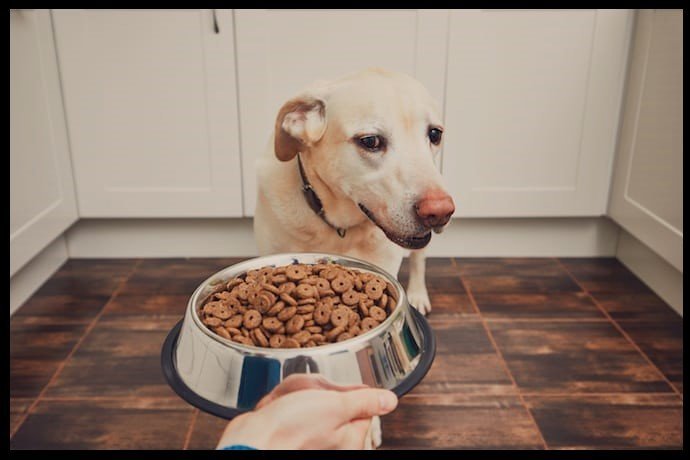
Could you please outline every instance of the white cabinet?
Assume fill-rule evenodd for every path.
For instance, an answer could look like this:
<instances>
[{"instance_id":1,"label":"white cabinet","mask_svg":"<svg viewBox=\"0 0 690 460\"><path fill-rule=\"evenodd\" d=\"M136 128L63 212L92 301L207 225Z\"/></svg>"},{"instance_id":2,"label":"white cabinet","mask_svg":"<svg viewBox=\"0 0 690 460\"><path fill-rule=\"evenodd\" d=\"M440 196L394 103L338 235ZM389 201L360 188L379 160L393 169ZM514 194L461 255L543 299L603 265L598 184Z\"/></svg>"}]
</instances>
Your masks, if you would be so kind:
<instances>
[{"instance_id":1,"label":"white cabinet","mask_svg":"<svg viewBox=\"0 0 690 460\"><path fill-rule=\"evenodd\" d=\"M256 198L255 160L266 146L278 111L282 104L305 86L316 80L334 78L373 66L404 72L419 78L439 101L443 102L447 17L447 12L404 10L291 11L287 10L237 10L236 15L238 82L239 90L245 215L253 215Z\"/></svg>"},{"instance_id":2,"label":"white cabinet","mask_svg":"<svg viewBox=\"0 0 690 460\"><path fill-rule=\"evenodd\" d=\"M456 217L595 216L605 214L633 14L626 10L519 10L451 11L449 25L446 98L446 122L443 173L456 203Z\"/></svg>"},{"instance_id":3,"label":"white cabinet","mask_svg":"<svg viewBox=\"0 0 690 460\"><path fill-rule=\"evenodd\" d=\"M617 157L614 171L609 212L613 219L678 270L683 270L683 10L642 10L638 14Z\"/></svg>"},{"instance_id":4,"label":"white cabinet","mask_svg":"<svg viewBox=\"0 0 690 460\"><path fill-rule=\"evenodd\" d=\"M216 10L218 33L214 31L214 12L210 10L57 10L53 12L54 25L77 190L80 217L218 217L241 216L242 212L234 52L234 36L232 10Z\"/></svg>"},{"instance_id":5,"label":"white cabinet","mask_svg":"<svg viewBox=\"0 0 690 460\"><path fill-rule=\"evenodd\" d=\"M50 16L48 11L26 10L11 10L10 17L10 277L74 222L77 217L67 135L64 117Z\"/></svg>"}]
</instances>

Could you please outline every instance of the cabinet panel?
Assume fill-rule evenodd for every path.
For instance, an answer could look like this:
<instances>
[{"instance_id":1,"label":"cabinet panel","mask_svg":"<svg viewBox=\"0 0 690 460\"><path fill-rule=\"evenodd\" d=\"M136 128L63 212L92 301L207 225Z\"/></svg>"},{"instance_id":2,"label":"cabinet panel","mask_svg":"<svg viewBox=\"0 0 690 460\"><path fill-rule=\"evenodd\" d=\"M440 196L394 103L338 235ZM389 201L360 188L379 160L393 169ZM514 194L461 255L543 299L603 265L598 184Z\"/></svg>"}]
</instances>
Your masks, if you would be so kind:
<instances>
[{"instance_id":1,"label":"cabinet panel","mask_svg":"<svg viewBox=\"0 0 690 460\"><path fill-rule=\"evenodd\" d=\"M683 268L683 52L683 15L681 10L642 10L638 14L620 139L613 179L609 212L613 219L681 272Z\"/></svg>"},{"instance_id":2,"label":"cabinet panel","mask_svg":"<svg viewBox=\"0 0 690 460\"><path fill-rule=\"evenodd\" d=\"M21 267L57 237L77 219L77 214L66 130L59 84L59 79L50 16L48 10L11 10L10 15L10 276L17 272Z\"/></svg>"},{"instance_id":3,"label":"cabinet panel","mask_svg":"<svg viewBox=\"0 0 690 460\"><path fill-rule=\"evenodd\" d=\"M54 11L55 28L81 215L85 217L193 217L240 216L242 212L239 145L238 140L232 11L217 10L219 33L214 32L212 10L90 10Z\"/></svg>"},{"instance_id":4,"label":"cabinet panel","mask_svg":"<svg viewBox=\"0 0 690 460\"><path fill-rule=\"evenodd\" d=\"M443 171L457 204L456 216L497 217L599 215L605 211L629 38L631 13L627 11L580 10L576 11L479 11L453 11L450 18L446 102L446 141L444 149Z\"/></svg>"},{"instance_id":5,"label":"cabinet panel","mask_svg":"<svg viewBox=\"0 0 690 460\"><path fill-rule=\"evenodd\" d=\"M398 11L352 11L303 11L237 10L236 15L238 74L241 119L245 215L253 215L256 199L255 160L266 146L275 122L275 117L282 104L304 87L316 80L335 78L373 66L382 67L416 76L442 104L443 98L447 19L447 11L419 12L414 10Z\"/></svg>"}]
</instances>

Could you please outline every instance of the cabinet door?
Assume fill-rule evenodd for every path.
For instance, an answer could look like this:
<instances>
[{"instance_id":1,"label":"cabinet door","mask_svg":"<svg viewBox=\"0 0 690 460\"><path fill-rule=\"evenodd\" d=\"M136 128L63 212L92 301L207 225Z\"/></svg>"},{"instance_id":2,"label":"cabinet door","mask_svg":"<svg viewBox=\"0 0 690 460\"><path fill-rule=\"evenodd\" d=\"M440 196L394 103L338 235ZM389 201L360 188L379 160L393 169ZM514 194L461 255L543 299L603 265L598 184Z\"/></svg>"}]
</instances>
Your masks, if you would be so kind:
<instances>
[{"instance_id":1,"label":"cabinet door","mask_svg":"<svg viewBox=\"0 0 690 460\"><path fill-rule=\"evenodd\" d=\"M75 173L80 214L84 217L218 217L242 215L240 162L238 136L232 10L216 10L218 33L214 32L214 14L212 10L58 10L53 12L56 38Z\"/></svg>"},{"instance_id":2,"label":"cabinet door","mask_svg":"<svg viewBox=\"0 0 690 460\"><path fill-rule=\"evenodd\" d=\"M63 111L50 15L47 10L11 10L10 15L10 277L73 223L77 217L67 135Z\"/></svg>"},{"instance_id":3,"label":"cabinet door","mask_svg":"<svg viewBox=\"0 0 690 460\"><path fill-rule=\"evenodd\" d=\"M316 80L335 78L374 66L404 72L417 77L442 104L443 99L447 20L447 11L386 10L306 11L238 10L236 14L238 77L240 109L245 215L253 215L256 201L255 161L259 154L265 149L272 131L277 113L282 104L304 87Z\"/></svg>"},{"instance_id":4,"label":"cabinet door","mask_svg":"<svg viewBox=\"0 0 690 460\"><path fill-rule=\"evenodd\" d=\"M443 172L457 205L456 216L489 217L574 216L603 215L606 210L610 175L615 145L632 16L630 11L579 10L537 11L476 10L472 11L453 11L450 18L447 81L446 123Z\"/></svg>"},{"instance_id":5,"label":"cabinet door","mask_svg":"<svg viewBox=\"0 0 690 460\"><path fill-rule=\"evenodd\" d=\"M613 219L634 236L647 245L679 271L683 272L683 10L643 10L638 13L618 151L614 173L609 211Z\"/></svg>"}]
</instances>

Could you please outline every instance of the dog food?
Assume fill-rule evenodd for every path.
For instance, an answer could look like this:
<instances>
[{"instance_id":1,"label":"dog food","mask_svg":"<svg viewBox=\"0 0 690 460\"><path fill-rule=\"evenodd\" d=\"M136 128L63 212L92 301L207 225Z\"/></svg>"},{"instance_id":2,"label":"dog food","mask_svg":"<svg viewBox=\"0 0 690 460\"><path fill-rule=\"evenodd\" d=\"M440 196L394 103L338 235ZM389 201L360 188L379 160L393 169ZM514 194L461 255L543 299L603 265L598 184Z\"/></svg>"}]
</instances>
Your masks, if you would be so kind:
<instances>
[{"instance_id":1,"label":"dog food","mask_svg":"<svg viewBox=\"0 0 690 460\"><path fill-rule=\"evenodd\" d=\"M313 347L350 339L377 327L390 315L397 305L398 294L394 286L381 277L371 273L358 271L338 264L330 263L313 265L301 264L256 269L219 284L203 303L199 311L200 320L212 331L223 338L239 343L261 347L282 348Z\"/></svg>"}]
</instances>

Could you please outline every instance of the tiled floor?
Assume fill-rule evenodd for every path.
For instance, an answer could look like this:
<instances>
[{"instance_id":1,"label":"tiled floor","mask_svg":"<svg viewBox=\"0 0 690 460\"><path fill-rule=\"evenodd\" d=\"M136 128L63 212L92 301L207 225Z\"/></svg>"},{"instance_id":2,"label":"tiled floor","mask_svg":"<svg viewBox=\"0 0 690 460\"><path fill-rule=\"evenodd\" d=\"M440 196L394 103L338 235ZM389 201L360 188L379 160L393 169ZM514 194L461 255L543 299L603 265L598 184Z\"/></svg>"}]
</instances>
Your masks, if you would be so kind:
<instances>
[{"instance_id":1,"label":"tiled floor","mask_svg":"<svg viewBox=\"0 0 690 460\"><path fill-rule=\"evenodd\" d=\"M433 308L430 320L439 341L435 362L423 382L401 400L398 410L383 419L384 448L556 448L683 448L683 320L615 259L442 259L428 259L427 280ZM125 259L117 260L70 260L12 317L10 345L10 447L14 449L48 448L213 449L227 422L197 410L178 398L165 382L160 369L160 347L169 330L182 316L188 296L203 279L238 259ZM407 262L400 272L401 281L407 282Z\"/></svg>"}]
</instances>

